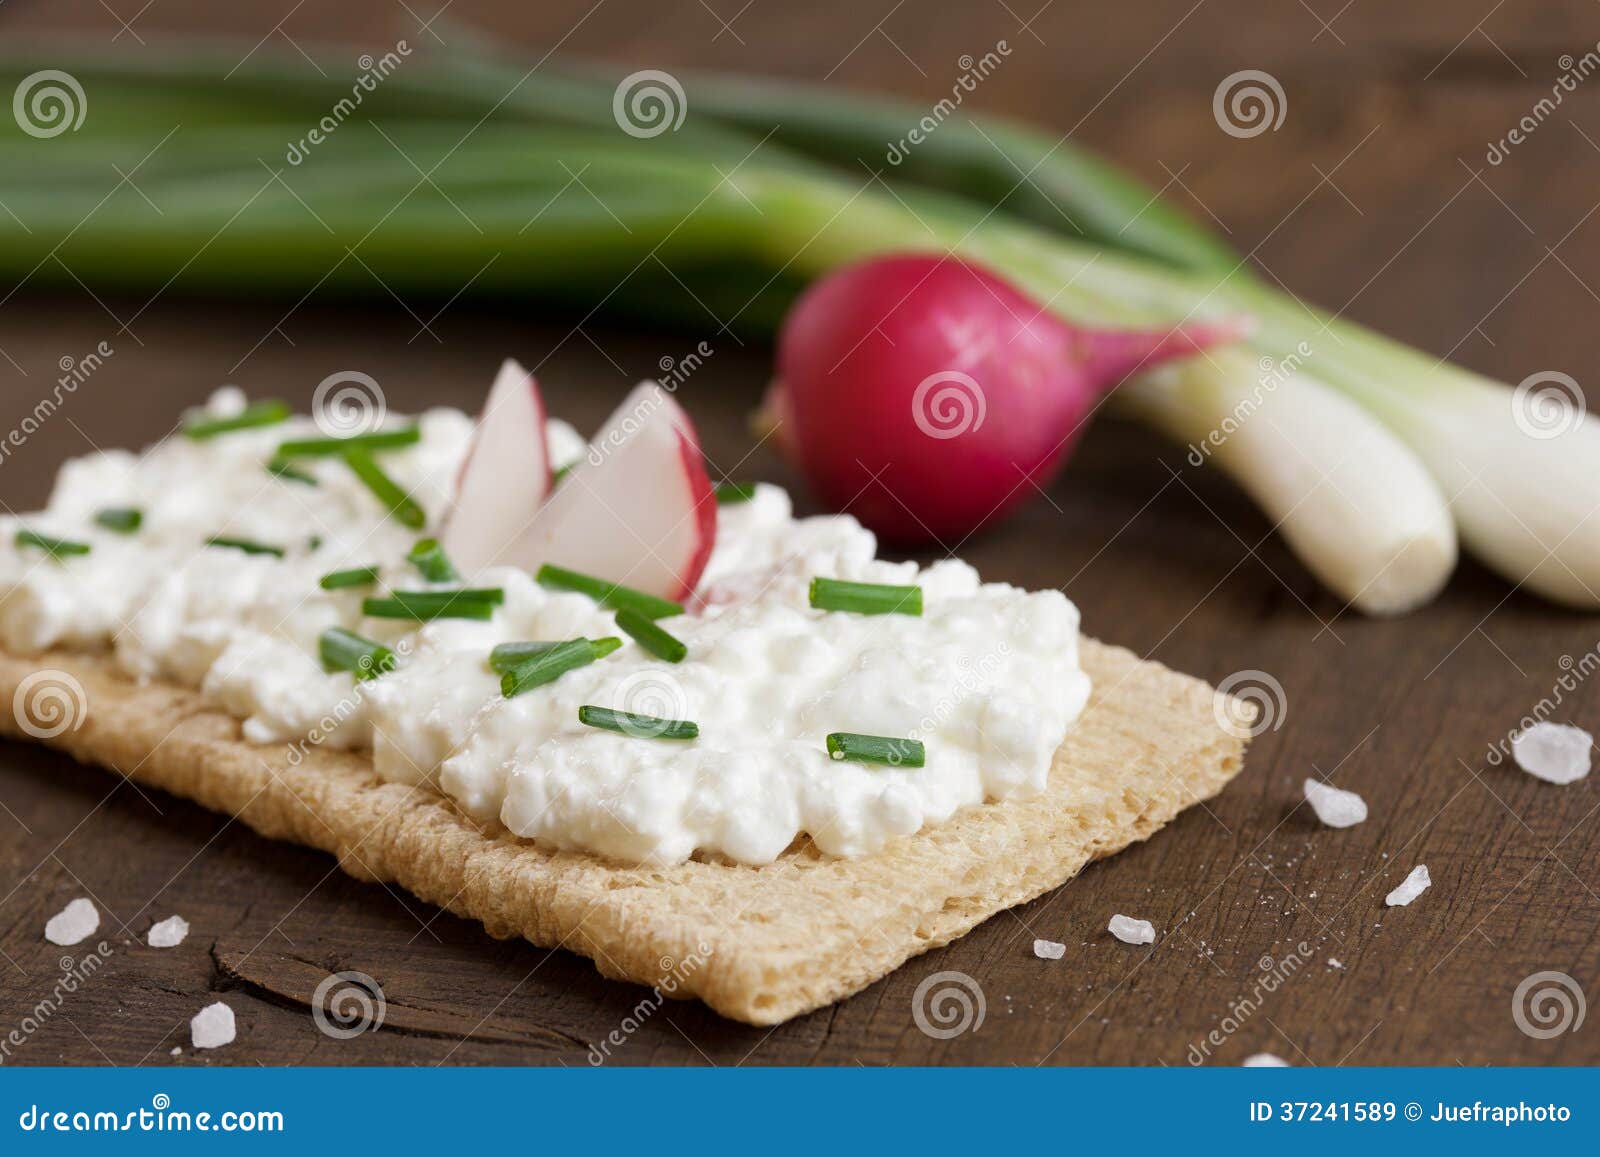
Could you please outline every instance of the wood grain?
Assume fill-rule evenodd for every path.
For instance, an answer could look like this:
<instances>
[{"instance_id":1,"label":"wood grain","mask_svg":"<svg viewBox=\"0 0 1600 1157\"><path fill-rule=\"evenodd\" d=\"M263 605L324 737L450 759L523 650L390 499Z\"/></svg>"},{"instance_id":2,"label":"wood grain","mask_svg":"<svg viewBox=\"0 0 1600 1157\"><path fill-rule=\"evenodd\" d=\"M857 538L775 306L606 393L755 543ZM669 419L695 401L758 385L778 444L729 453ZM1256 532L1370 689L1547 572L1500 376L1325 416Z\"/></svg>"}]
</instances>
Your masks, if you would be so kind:
<instances>
[{"instance_id":1,"label":"wood grain","mask_svg":"<svg viewBox=\"0 0 1600 1157\"><path fill-rule=\"evenodd\" d=\"M584 1063L632 1017L610 1063L763 1064L1231 1064L1264 1049L1301 1064L1600 1063L1600 1037L1588 1029L1540 1041L1517 1029L1511 994L1529 974L1553 969L1600 993L1600 776L1558 789L1489 762L1488 751L1600 642L1600 621L1546 607L1467 562L1439 603L1396 623L1357 619L1316 588L1245 500L1141 430L1106 423L1096 429L1061 480L1007 525L960 548L988 577L1067 590L1093 632L1213 681L1247 669L1268 672L1284 687L1282 726L1254 741L1247 770L1218 800L1044 898L997 918L847 1002L768 1032L734 1025L695 1005L636 1015L644 990L601 981L581 959L501 941L399 893L345 879L326 857L264 841L206 812L24 746L0 751L0 1035L23 1020L55 981L62 951L42 941L43 922L76 894L97 897L114 952L102 971L12 1052L7 1063ZM1030 117L1115 155L1224 228L1272 277L1411 342L1513 382L1547 368L1586 377L1599 305L1600 88L1581 87L1498 167L1484 153L1600 35L1592 4L1511 0L1490 15L1443 0L1394 5L1321 3L1269 6L1188 0L1108 7L1057 0L1022 30L1035 5L845 4L637 3L500 6L458 0L450 14L513 36L535 53L602 56L637 67L715 66L804 77L936 100L958 73L956 58L1008 38L1015 52L975 98L987 109ZM627 385L698 338L458 300L219 304L163 296L104 298L23 288L0 303L0 427L17 423L66 357L117 334L117 354L72 404L0 467L0 498L14 511L36 506L65 455L159 438L175 411L223 381L302 400L327 373L356 366L381 380L392 405L474 404L502 354L539 364L555 411L592 426ZM744 420L768 372L769 351L725 341L684 389L714 462L735 475L797 483L768 447L754 448ZM1290 111L1280 132L1238 141L1216 130L1210 100L1219 79L1240 68L1265 68L1283 81ZM306 1005L321 976L356 969L381 980L391 1010L382 1030L339 1041L316 1031ZM919 983L947 969L973 976L986 997L983 1026L945 1041L920 1032L910 1013ZM308 4L282 25L289 37L336 35L376 43L422 32L392 3ZM158 3L134 30L184 27L266 36L290 6L264 0L225 7ZM1329 832L1296 807L1305 775L1335 772L1372 806L1365 825ZM0 8L3 34L74 24L99 43L119 30L101 5L74 2ZM198 1058L187 1049L187 1017L220 994L238 1011L240 1041ZM1103 933L1114 911L1153 920L1161 936L1151 949L1129 948ZM1418 862L1429 864L1435 886L1408 909L1385 909L1382 896ZM152 922L176 911L194 926L186 944L160 953L136 945ZM1565 695L1555 717L1595 724L1600 691L1588 683ZM1304 956L1289 980L1254 1001L1260 977ZM1066 942L1063 961L1034 959L1035 936Z\"/></svg>"}]
</instances>

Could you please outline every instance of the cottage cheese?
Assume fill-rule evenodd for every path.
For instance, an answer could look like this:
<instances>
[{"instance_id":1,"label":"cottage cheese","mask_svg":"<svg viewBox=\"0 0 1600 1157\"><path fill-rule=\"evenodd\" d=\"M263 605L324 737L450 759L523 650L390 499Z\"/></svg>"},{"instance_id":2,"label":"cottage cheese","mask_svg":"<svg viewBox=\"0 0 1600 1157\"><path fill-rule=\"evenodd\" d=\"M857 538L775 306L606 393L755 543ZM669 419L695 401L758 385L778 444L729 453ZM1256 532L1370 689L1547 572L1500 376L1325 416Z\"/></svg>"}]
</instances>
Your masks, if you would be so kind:
<instances>
[{"instance_id":1,"label":"cottage cheese","mask_svg":"<svg viewBox=\"0 0 1600 1157\"><path fill-rule=\"evenodd\" d=\"M848 516L795 519L784 491L762 484L751 501L720 508L718 539L692 612L663 623L689 646L689 659L671 666L633 645L516 698L504 699L486 657L495 643L618 634L610 614L582 595L545 590L523 571L500 567L464 577L476 586L502 586L506 600L490 622L442 620L423 625L363 617L360 600L372 590L321 591L318 577L337 568L381 564L383 585L406 590L427 587L404 557L418 535L384 516L379 503L338 460L304 460L318 487L272 477L264 468L280 439L319 433L307 418L196 442L176 436L139 455L114 450L66 463L45 511L0 521L0 645L19 654L55 647L109 648L128 675L192 686L241 720L248 741L289 746L292 760L316 744L369 749L384 779L438 788L471 814L550 845L662 866L707 853L754 865L770 862L803 833L829 854L859 856L983 802L1042 791L1056 749L1090 692L1077 658L1078 611L1063 595L981 583L971 566L951 559L925 568L876 560L874 536ZM459 411L423 413L419 444L381 456L385 470L413 495L435 526L446 509L473 423ZM921 584L926 608L922 617L817 612L808 606L808 581L817 575L860 581ZM365 684L320 667L318 634L339 625L394 647L397 669ZM830 760L822 740L832 730L918 738L927 746L925 768L891 768ZM583 703L699 722L701 738L691 743L632 738L579 724ZM55 562L12 541L18 526L92 543L91 554ZM97 527L92 515L106 506L140 506L144 526L128 537ZM284 547L284 559L201 545L218 534ZM549 435L557 463L577 458L585 448L572 428L552 421ZM238 411L243 397L224 389L206 407L216 416Z\"/></svg>"}]
</instances>

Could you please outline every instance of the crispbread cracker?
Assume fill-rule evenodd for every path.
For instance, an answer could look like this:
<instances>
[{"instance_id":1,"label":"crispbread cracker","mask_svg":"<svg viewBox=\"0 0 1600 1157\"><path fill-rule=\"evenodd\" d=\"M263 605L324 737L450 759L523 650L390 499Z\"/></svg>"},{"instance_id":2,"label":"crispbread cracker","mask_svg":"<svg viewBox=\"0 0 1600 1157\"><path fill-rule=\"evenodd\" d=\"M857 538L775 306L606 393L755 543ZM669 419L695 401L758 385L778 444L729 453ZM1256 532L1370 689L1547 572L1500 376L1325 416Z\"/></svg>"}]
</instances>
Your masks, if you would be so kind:
<instances>
[{"instance_id":1,"label":"crispbread cracker","mask_svg":"<svg viewBox=\"0 0 1600 1157\"><path fill-rule=\"evenodd\" d=\"M967 808L945 825L894 842L880 854L856 859L828 858L804 841L764 868L696 861L661 869L619 865L582 853L550 851L469 819L433 789L382 782L364 754L316 748L293 765L286 745L255 746L242 740L238 720L207 707L198 693L168 685L130 683L105 658L57 652L25 659L0 653L0 696L11 703L28 675L47 669L65 672L81 683L89 704L79 726L43 740L73 755L238 818L262 834L329 851L356 878L395 882L425 900L482 922L490 933L589 955L604 975L654 985L671 975L676 996L697 996L724 1016L754 1024L776 1024L859 991L918 953L947 943L998 912L1059 886L1089 862L1149 836L1186 807L1217 793L1242 766L1244 741L1220 727L1208 684L1086 638L1081 659L1095 686L1089 705L1061 746L1044 795ZM22 736L27 713L0 711L3 732Z\"/></svg>"}]
</instances>

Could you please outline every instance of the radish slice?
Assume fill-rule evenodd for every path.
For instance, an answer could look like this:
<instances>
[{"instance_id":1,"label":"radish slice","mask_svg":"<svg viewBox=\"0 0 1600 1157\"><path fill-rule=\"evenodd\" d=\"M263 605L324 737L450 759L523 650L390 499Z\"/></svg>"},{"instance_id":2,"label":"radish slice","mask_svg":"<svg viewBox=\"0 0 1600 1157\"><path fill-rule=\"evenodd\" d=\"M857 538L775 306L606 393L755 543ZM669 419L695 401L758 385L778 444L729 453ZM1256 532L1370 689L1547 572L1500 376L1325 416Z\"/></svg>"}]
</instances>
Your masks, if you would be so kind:
<instances>
[{"instance_id":1,"label":"radish slice","mask_svg":"<svg viewBox=\"0 0 1600 1157\"><path fill-rule=\"evenodd\" d=\"M444 550L454 563L468 573L477 572L495 561L525 530L551 491L551 473L544 405L536 380L513 359L504 361L490 389L460 474L455 504L439 537Z\"/></svg>"},{"instance_id":2,"label":"radish slice","mask_svg":"<svg viewBox=\"0 0 1600 1157\"><path fill-rule=\"evenodd\" d=\"M691 597L716 541L717 506L693 424L675 400L655 382L644 382L630 393L593 440L588 456L578 463L516 542L497 561L531 571L548 562L677 601Z\"/></svg>"}]
</instances>

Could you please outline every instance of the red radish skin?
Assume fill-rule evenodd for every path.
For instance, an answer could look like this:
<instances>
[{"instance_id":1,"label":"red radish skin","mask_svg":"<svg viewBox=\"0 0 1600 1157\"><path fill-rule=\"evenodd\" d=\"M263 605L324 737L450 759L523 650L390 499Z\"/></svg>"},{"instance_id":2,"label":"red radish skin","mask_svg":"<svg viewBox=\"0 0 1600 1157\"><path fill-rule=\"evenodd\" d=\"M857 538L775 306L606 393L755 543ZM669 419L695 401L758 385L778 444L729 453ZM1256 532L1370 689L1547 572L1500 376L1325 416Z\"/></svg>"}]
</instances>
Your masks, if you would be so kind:
<instances>
[{"instance_id":1,"label":"red radish skin","mask_svg":"<svg viewBox=\"0 0 1600 1157\"><path fill-rule=\"evenodd\" d=\"M1233 340L1245 331L1238 322L1202 323L1154 332L1074 328L993 274L953 258L916 254L871 259L836 271L807 289L785 320L778 341L776 378L768 394L767 415L778 427L779 443L826 505L850 512L887 542L907 546L936 541L950 546L1014 507L1052 479L1102 396L1136 370Z\"/></svg>"}]
</instances>

